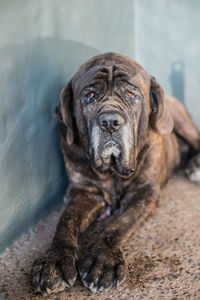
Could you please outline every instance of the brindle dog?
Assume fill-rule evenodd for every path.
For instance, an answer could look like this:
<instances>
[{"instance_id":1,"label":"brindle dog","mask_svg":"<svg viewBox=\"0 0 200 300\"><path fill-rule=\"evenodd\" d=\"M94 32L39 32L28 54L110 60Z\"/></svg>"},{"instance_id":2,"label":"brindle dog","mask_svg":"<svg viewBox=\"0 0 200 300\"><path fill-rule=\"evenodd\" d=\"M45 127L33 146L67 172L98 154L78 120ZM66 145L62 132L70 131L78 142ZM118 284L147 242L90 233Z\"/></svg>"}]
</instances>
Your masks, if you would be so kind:
<instances>
[{"instance_id":1,"label":"brindle dog","mask_svg":"<svg viewBox=\"0 0 200 300\"><path fill-rule=\"evenodd\" d=\"M62 150L70 183L67 193L68 205L61 217L51 247L44 255L33 264L32 273L32 281L35 291L52 293L62 290L67 286L71 286L75 283L78 272L84 285L94 292L117 286L124 280L126 273L126 265L122 250L122 244L129 236L157 206L161 187L172 174L177 167L184 166L191 159L190 166L187 172L191 178L195 178L193 169L200 170L200 134L186 110L177 99L164 95L163 90L154 77L150 76L139 64L127 57L113 53L108 53L94 57L83 64L63 90L60 102L55 111L55 116L59 123L59 127L62 139ZM94 243L89 247L84 258L80 262L77 255L80 244L79 239L89 225L105 218L107 216L106 224Z\"/></svg>"}]
</instances>

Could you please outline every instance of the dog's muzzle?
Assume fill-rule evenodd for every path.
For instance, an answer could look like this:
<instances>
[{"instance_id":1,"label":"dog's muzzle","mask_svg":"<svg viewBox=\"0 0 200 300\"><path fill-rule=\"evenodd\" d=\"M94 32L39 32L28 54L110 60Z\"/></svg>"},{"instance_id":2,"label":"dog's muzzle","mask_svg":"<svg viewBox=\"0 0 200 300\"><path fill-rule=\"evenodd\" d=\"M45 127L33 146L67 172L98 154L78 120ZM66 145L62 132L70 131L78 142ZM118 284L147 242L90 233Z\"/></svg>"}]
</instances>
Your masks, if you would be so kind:
<instances>
[{"instance_id":1,"label":"dog's muzzle","mask_svg":"<svg viewBox=\"0 0 200 300\"><path fill-rule=\"evenodd\" d=\"M125 116L124 115L117 112L111 111L107 111L105 112L104 112L99 115L97 120L98 122L99 127L105 132L113 133L114 132L119 130L126 122Z\"/></svg>"},{"instance_id":2,"label":"dog's muzzle","mask_svg":"<svg viewBox=\"0 0 200 300\"><path fill-rule=\"evenodd\" d=\"M105 166L109 166L111 162L111 158L119 159L121 151L121 150L120 146L113 141L109 141L103 146L102 150L101 157Z\"/></svg>"},{"instance_id":3,"label":"dog's muzzle","mask_svg":"<svg viewBox=\"0 0 200 300\"><path fill-rule=\"evenodd\" d=\"M95 167L100 171L105 172L110 169L115 170L122 175L126 175L135 170L135 161L134 157L135 155L134 140L133 129L127 116L123 111L109 110L107 109L100 112L96 118L96 122L93 123L91 127L90 144L90 152L93 158Z\"/></svg>"}]
</instances>

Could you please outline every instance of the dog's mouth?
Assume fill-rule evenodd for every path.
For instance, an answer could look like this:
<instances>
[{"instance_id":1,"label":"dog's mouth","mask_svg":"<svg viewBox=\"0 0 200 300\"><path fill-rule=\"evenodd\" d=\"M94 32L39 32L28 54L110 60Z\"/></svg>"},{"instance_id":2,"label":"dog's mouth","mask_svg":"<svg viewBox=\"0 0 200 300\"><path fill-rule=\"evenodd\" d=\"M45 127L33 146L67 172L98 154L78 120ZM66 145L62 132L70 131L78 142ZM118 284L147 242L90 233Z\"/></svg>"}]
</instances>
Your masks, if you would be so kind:
<instances>
[{"instance_id":1,"label":"dog's mouth","mask_svg":"<svg viewBox=\"0 0 200 300\"><path fill-rule=\"evenodd\" d=\"M123 166L122 157L122 148L119 144L112 140L103 145L100 154L98 158L95 162L95 165L98 171L102 172L100 173L105 173L109 171L119 174L121 176L127 176L134 172L134 170L133 169L129 169Z\"/></svg>"},{"instance_id":2,"label":"dog's mouth","mask_svg":"<svg viewBox=\"0 0 200 300\"><path fill-rule=\"evenodd\" d=\"M111 140L104 144L103 148L102 146L101 156L103 164L108 165L114 164L116 159L119 159L121 153L121 149L120 145L116 143L117 142Z\"/></svg>"}]
</instances>

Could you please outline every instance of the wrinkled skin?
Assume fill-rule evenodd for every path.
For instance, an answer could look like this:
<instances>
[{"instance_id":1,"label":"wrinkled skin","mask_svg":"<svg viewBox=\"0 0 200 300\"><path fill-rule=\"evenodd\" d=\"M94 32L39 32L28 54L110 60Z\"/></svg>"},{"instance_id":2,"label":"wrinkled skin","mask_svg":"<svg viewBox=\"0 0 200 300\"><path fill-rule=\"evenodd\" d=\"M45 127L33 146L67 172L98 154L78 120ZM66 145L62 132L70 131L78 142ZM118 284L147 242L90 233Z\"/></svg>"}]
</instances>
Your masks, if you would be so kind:
<instances>
[{"instance_id":1,"label":"wrinkled skin","mask_svg":"<svg viewBox=\"0 0 200 300\"><path fill-rule=\"evenodd\" d=\"M83 117L87 126L90 146L89 151L94 163L94 167L100 171L105 172L109 170L111 163L111 157L113 156L115 170L122 175L127 175L136 169L137 132L141 115L143 95L139 87L135 85L134 74L131 74L133 78L126 76L127 68L124 67L124 74L122 66L118 66L106 68L104 67L95 70L95 75L98 79L98 84L93 82L93 69L97 69L95 67L90 70L92 76L89 76L89 86L87 85L81 92L81 100L83 112ZM88 93L91 98L87 98Z\"/></svg>"},{"instance_id":2,"label":"wrinkled skin","mask_svg":"<svg viewBox=\"0 0 200 300\"><path fill-rule=\"evenodd\" d=\"M67 193L68 204L58 224L52 245L43 256L34 262L32 270L32 281L35 291L46 293L58 292L75 283L78 272L84 285L94 292L109 289L113 286L117 287L125 278L126 272L126 264L123 254L122 246L131 233L135 231L144 220L157 206L161 188L177 167L186 167L188 161L187 173L191 179L200 174L200 134L186 110L177 99L165 95L162 88L155 79L150 75L139 65L128 57L113 53L108 53L93 58L84 64L80 68L63 90L60 102L55 111L55 116L59 123L59 128L62 139L61 145L70 182ZM101 221L103 226L96 237L95 243L92 241L84 255L79 255L81 249L80 236L84 236L89 226L95 227Z\"/></svg>"}]
</instances>

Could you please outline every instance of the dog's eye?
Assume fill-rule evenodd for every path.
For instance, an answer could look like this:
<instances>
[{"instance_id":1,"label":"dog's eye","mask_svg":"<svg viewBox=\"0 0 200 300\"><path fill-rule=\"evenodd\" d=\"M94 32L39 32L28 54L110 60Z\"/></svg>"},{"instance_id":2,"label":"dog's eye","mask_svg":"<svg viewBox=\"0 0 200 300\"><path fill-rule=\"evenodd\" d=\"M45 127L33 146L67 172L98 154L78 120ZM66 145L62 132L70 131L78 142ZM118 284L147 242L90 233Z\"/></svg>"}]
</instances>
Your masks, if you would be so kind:
<instances>
[{"instance_id":1,"label":"dog's eye","mask_svg":"<svg viewBox=\"0 0 200 300\"><path fill-rule=\"evenodd\" d=\"M134 99L136 95L133 93L132 92L128 92L127 95L132 99Z\"/></svg>"},{"instance_id":2,"label":"dog's eye","mask_svg":"<svg viewBox=\"0 0 200 300\"><path fill-rule=\"evenodd\" d=\"M96 99L96 96L94 92L90 92L86 94L86 96L85 94L83 98L86 103L90 103L92 101Z\"/></svg>"},{"instance_id":3,"label":"dog's eye","mask_svg":"<svg viewBox=\"0 0 200 300\"><path fill-rule=\"evenodd\" d=\"M87 93L87 98L90 99L92 99L94 97L94 93L89 93L88 95Z\"/></svg>"}]
</instances>

